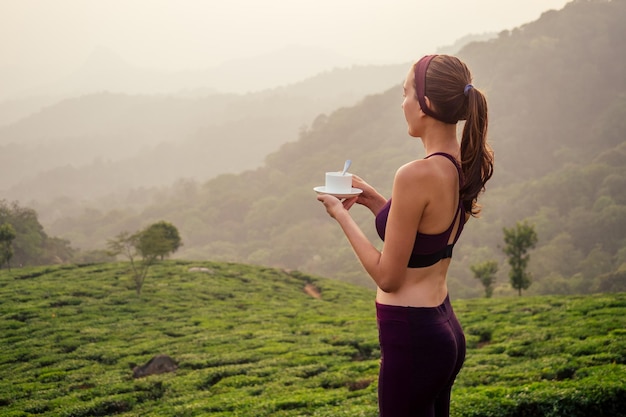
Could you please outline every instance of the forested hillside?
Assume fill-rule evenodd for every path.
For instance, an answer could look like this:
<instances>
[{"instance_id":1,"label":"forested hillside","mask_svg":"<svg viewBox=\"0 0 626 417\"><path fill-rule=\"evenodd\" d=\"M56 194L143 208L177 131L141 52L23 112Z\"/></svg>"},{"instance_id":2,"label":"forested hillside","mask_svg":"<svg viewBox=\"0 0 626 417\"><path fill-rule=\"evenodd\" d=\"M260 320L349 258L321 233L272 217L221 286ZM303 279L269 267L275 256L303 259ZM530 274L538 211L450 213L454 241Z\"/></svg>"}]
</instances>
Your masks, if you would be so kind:
<instances>
[{"instance_id":1,"label":"forested hillside","mask_svg":"<svg viewBox=\"0 0 626 417\"><path fill-rule=\"evenodd\" d=\"M626 53L621 44L626 35L626 5L624 1L580 0L567 4L562 10L545 12L539 20L511 31L502 32L496 40L467 45L459 54L475 72L476 83L488 92L491 113L492 143L497 152L498 174L493 180L502 185L540 177L570 163L588 164L599 154L621 144L624 140L626 94Z\"/></svg>"},{"instance_id":2,"label":"forested hillside","mask_svg":"<svg viewBox=\"0 0 626 417\"><path fill-rule=\"evenodd\" d=\"M484 197L482 218L471 220L456 250L450 273L450 288L457 298L482 296L482 288L468 268L476 262L493 259L499 262L497 295L509 294L507 268L502 252L503 228L525 220L535 226L539 240L529 265L534 279L528 293L578 293L625 290L626 258L626 140L626 50L620 46L626 35L626 1L576 1L570 3L562 10L545 13L538 20L488 41L471 43L458 53L474 71L474 84L487 93L490 107L490 139L496 154L495 174ZM135 230L162 218L178 226L185 244L178 256L195 259L227 260L294 269L371 286L338 227L326 215L311 188L323 184L325 171L340 169L347 158L353 159L352 170L388 196L394 172L401 164L424 155L419 141L408 137L400 107L402 91L399 84L383 94L371 95L355 106L343 108L319 117L294 140L266 158L264 167L237 174L222 175L207 182L184 181L153 193L142 189L127 197L130 204L111 210L105 205L81 213L64 209L62 200L54 207L63 216L45 227L53 234L69 239L75 246L87 249L102 248L107 240L122 230ZM373 241L377 242L370 213L358 206L352 212ZM146 209L132 208L132 200L153 201ZM398 81L404 77L408 67L398 72Z\"/></svg>"}]
</instances>

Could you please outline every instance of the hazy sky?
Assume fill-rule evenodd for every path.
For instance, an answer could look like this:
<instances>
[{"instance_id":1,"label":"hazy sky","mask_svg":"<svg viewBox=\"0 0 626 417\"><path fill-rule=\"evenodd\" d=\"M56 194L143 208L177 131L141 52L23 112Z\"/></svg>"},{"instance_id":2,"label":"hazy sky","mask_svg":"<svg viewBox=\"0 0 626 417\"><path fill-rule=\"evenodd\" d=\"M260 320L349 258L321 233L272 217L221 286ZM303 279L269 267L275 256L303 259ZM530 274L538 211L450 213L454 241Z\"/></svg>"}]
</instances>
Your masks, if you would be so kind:
<instances>
[{"instance_id":1,"label":"hazy sky","mask_svg":"<svg viewBox=\"0 0 626 417\"><path fill-rule=\"evenodd\" d=\"M172 70L205 68L232 58L252 56L275 50L288 45L303 45L324 47L362 62L405 62L441 46L450 44L464 35L509 29L537 19L545 10L562 8L570 0L257 0L0 0L0 74L18 73L35 77L53 77L70 72L82 64L97 45L106 46L137 67Z\"/></svg>"}]
</instances>

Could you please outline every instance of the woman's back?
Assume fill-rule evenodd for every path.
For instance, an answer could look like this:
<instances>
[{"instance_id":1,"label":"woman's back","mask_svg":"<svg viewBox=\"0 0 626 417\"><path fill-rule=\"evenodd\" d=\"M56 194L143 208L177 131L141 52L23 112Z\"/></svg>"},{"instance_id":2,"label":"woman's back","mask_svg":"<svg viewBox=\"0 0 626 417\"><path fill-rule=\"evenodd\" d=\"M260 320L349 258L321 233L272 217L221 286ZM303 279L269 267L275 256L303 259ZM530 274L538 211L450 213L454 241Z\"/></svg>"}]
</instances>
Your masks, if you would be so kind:
<instances>
[{"instance_id":1,"label":"woman's back","mask_svg":"<svg viewBox=\"0 0 626 417\"><path fill-rule=\"evenodd\" d=\"M418 227L414 234L415 238L403 285L392 293L378 291L377 302L394 305L435 306L441 304L447 294L446 275L452 253L452 248L462 230L466 217L459 198L459 188L462 180L458 163L452 155L444 153L435 153L422 160L413 161L402 168L411 171L422 171L415 174L416 188L415 204L426 201ZM379 235L384 240L387 219L392 202L391 198L376 217L376 225Z\"/></svg>"}]
</instances>

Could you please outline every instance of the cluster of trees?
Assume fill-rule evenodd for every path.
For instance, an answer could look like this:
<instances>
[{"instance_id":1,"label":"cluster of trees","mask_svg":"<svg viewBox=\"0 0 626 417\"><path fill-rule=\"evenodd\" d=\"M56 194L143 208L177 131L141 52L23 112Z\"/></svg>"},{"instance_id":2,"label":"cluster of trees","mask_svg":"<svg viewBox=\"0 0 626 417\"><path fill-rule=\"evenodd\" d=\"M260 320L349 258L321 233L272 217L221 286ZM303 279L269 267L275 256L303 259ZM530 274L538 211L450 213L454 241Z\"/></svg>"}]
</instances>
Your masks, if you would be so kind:
<instances>
[{"instance_id":1,"label":"cluster of trees","mask_svg":"<svg viewBox=\"0 0 626 417\"><path fill-rule=\"evenodd\" d=\"M0 268L2 268L5 263L10 270L10 261L13 255L13 250L12 243L16 236L16 233L14 229L10 224L7 223L0 225Z\"/></svg>"},{"instance_id":2,"label":"cluster of trees","mask_svg":"<svg viewBox=\"0 0 626 417\"><path fill-rule=\"evenodd\" d=\"M33 209L20 206L18 202L9 202L0 199L0 269L4 266L39 265L68 262L78 253L70 246L69 240L48 236L45 232L37 217L37 213Z\"/></svg>"},{"instance_id":3,"label":"cluster of trees","mask_svg":"<svg viewBox=\"0 0 626 417\"><path fill-rule=\"evenodd\" d=\"M151 266L156 262L174 253L183 245L178 229L171 223L164 221L158 221L134 233L126 231L121 232L114 238L107 241L108 250L107 255L113 258L121 255L130 261L136 293L140 295L146 277ZM503 251L508 257L510 268L509 274L511 286L518 291L521 297L522 290L529 288L531 281L531 275L528 271L529 256L527 252L537 244L537 235L533 226L518 222L514 228L503 228L505 245ZM13 242L19 236L21 241L25 237L18 233L9 221L9 213L13 223L18 224L19 231L27 229L28 224L18 223L14 219L28 219L30 226L37 225L43 239L48 239L36 219L36 214L32 209L22 208L14 202L10 207L4 202L0 202L0 213L5 218L0 225L0 268L4 265L10 268L10 261L14 254ZM491 260L469 266L475 278L479 279L485 290L485 297L492 297L499 262ZM40 258L31 259L22 257L27 263L47 262ZM66 252L70 255L65 259L56 259L56 261L72 261L73 249ZM67 248L70 242L63 241Z\"/></svg>"},{"instance_id":4,"label":"cluster of trees","mask_svg":"<svg viewBox=\"0 0 626 417\"><path fill-rule=\"evenodd\" d=\"M160 221L132 234L126 231L121 232L115 238L108 241L109 254L114 257L120 255L124 256L130 261L135 288L137 295L140 295L146 277L149 269L156 261L161 260L178 250L182 243L178 230L175 226L168 222L164 221Z\"/></svg>"},{"instance_id":5,"label":"cluster of trees","mask_svg":"<svg viewBox=\"0 0 626 417\"><path fill-rule=\"evenodd\" d=\"M512 288L518 291L520 297L522 294L522 290L528 289L532 283L531 274L528 270L530 257L528 251L536 246L538 238L534 226L530 225L525 222L517 222L515 227L507 228L503 228L505 246L502 251L507 255L510 268L509 274L510 284ZM476 279L479 279L485 290L485 297L489 298L492 296L498 270L498 262L494 260L489 260L469 266Z\"/></svg>"},{"instance_id":6,"label":"cluster of trees","mask_svg":"<svg viewBox=\"0 0 626 417\"><path fill-rule=\"evenodd\" d=\"M36 211L30 208L21 207L17 202L9 203L0 199L0 268L15 266L55 264L60 263L85 263L113 261L118 255L122 255L130 261L136 292L140 294L150 266L177 251L183 243L178 230L171 222L158 221L132 234L125 231L120 233L113 239L107 240L108 250L81 251L72 248L68 240L50 237L45 232L38 220Z\"/></svg>"}]
</instances>

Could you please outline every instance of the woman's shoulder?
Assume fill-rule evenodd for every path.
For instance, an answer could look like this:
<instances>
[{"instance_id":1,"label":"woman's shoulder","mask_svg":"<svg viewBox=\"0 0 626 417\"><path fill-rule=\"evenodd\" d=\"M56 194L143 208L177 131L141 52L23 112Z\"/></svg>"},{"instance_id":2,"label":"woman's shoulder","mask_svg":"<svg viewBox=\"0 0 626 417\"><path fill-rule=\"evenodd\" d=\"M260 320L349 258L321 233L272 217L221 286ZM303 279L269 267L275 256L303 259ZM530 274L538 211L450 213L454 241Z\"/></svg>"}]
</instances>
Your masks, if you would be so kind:
<instances>
[{"instance_id":1,"label":"woman's shoulder","mask_svg":"<svg viewBox=\"0 0 626 417\"><path fill-rule=\"evenodd\" d=\"M451 175L455 173L447 172L447 165L428 159L420 159L408 163L402 166L397 170L394 181L394 189L398 191L402 194L411 195L413 199L417 194L422 197L429 198L434 195L438 195L442 190L447 189L453 178Z\"/></svg>"},{"instance_id":2,"label":"woman's shoulder","mask_svg":"<svg viewBox=\"0 0 626 417\"><path fill-rule=\"evenodd\" d=\"M411 183L422 180L430 180L437 177L439 174L437 166L427 159L418 159L402 165L396 172L396 181L407 181Z\"/></svg>"},{"instance_id":3,"label":"woman's shoulder","mask_svg":"<svg viewBox=\"0 0 626 417\"><path fill-rule=\"evenodd\" d=\"M401 166L396 173L392 193L392 197L394 204L412 208L425 206L429 203L436 191L435 186L439 181L435 180L436 176L426 160L415 160Z\"/></svg>"}]
</instances>

